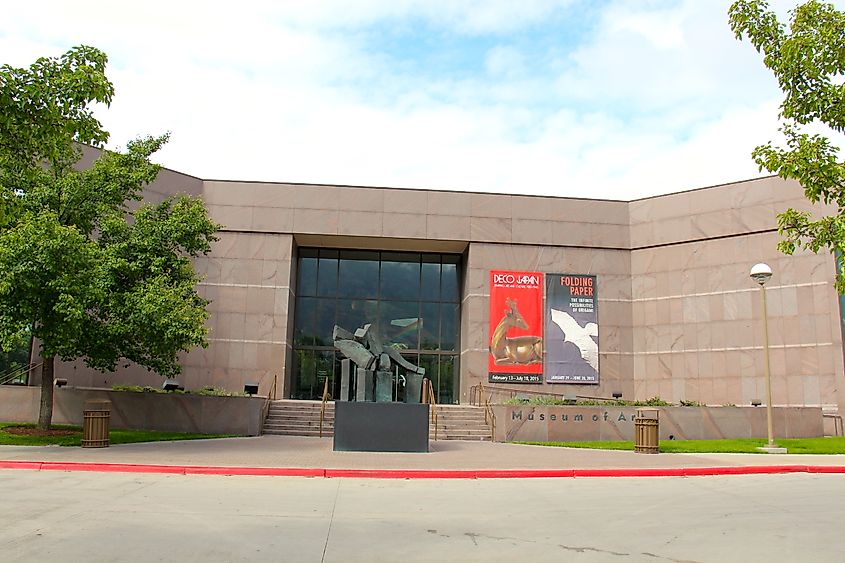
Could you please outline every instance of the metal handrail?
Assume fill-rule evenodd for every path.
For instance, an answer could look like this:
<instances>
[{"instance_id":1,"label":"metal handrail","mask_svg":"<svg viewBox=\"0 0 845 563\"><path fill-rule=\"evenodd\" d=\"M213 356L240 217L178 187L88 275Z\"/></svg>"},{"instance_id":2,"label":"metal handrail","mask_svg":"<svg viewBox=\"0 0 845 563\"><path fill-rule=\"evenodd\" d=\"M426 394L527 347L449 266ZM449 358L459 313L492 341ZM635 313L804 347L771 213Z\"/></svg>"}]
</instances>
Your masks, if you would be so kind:
<instances>
[{"instance_id":1,"label":"metal handrail","mask_svg":"<svg viewBox=\"0 0 845 563\"><path fill-rule=\"evenodd\" d=\"M430 412L431 420L434 426L435 434L435 442L438 438L438 431L437 418L438 418L436 406L436 399L434 395L432 381L424 377L423 382L422 401L431 405Z\"/></svg>"},{"instance_id":2,"label":"metal handrail","mask_svg":"<svg viewBox=\"0 0 845 563\"><path fill-rule=\"evenodd\" d=\"M485 396L483 383L479 383L480 396L483 403L485 419L485 424L491 425L491 441L495 439L495 427L496 425L495 414L489 402L489 397Z\"/></svg>"},{"instance_id":3,"label":"metal handrail","mask_svg":"<svg viewBox=\"0 0 845 563\"><path fill-rule=\"evenodd\" d=\"M276 386L276 382L277 374L273 374L271 386L270 391L265 399L262 411L262 420L266 421L269 415L270 407L271 403L274 399L275 392Z\"/></svg>"},{"instance_id":4,"label":"metal handrail","mask_svg":"<svg viewBox=\"0 0 845 563\"><path fill-rule=\"evenodd\" d=\"M433 385L429 382L428 390L429 394L429 401L432 407L432 417L434 425L435 433L435 441L439 440L438 439L438 421L437 406L435 396L433 390Z\"/></svg>"},{"instance_id":5,"label":"metal handrail","mask_svg":"<svg viewBox=\"0 0 845 563\"><path fill-rule=\"evenodd\" d=\"M823 413L823 418L829 418L833 420L834 426L834 436L841 436L845 433L845 429L843 429L843 421L842 416L836 413Z\"/></svg>"},{"instance_id":6,"label":"metal handrail","mask_svg":"<svg viewBox=\"0 0 845 563\"><path fill-rule=\"evenodd\" d=\"M29 364L12 369L4 373L0 374L0 385L9 383L19 378L25 374L30 374L35 369L41 365L41 363L29 363Z\"/></svg>"},{"instance_id":7,"label":"metal handrail","mask_svg":"<svg viewBox=\"0 0 845 563\"><path fill-rule=\"evenodd\" d=\"M268 399L273 400L275 400L275 393L277 385L277 374L274 373L272 379L271 387L269 392L268 395Z\"/></svg>"},{"instance_id":8,"label":"metal handrail","mask_svg":"<svg viewBox=\"0 0 845 563\"><path fill-rule=\"evenodd\" d=\"M320 413L320 418L319 437L322 437L323 433L323 428L326 406L327 402L330 397L329 388L329 383L328 378L326 378L322 398Z\"/></svg>"}]
</instances>

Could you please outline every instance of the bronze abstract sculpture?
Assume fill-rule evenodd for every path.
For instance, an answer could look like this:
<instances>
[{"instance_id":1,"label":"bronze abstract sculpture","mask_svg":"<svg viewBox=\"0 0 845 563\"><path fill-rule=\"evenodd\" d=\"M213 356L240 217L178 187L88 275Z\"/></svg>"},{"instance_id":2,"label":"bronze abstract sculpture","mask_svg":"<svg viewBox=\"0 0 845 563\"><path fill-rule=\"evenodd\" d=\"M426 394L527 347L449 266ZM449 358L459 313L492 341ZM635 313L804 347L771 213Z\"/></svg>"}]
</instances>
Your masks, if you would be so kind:
<instances>
[{"instance_id":1,"label":"bronze abstract sculpture","mask_svg":"<svg viewBox=\"0 0 845 563\"><path fill-rule=\"evenodd\" d=\"M407 370L405 402L420 402L422 379L425 374L425 369L415 365L403 358L397 349L389 345L384 345L371 324L365 324L353 333L336 325L333 330L334 347L347 358L342 361L341 382L341 395L339 400L347 400L350 378L350 362L356 364L355 384L357 401L367 401L388 402L392 401L393 376L391 370L393 362ZM375 382L375 392L373 395L373 382Z\"/></svg>"}]
</instances>

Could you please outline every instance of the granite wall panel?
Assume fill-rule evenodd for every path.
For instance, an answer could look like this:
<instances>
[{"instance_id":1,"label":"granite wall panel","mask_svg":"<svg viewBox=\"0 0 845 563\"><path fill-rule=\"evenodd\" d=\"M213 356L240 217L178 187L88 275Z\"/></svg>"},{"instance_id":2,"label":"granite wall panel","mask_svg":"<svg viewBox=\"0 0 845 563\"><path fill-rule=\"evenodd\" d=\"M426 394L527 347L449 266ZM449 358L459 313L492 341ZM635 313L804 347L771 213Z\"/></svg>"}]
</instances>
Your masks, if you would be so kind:
<instances>
[{"instance_id":1,"label":"granite wall panel","mask_svg":"<svg viewBox=\"0 0 845 563\"><path fill-rule=\"evenodd\" d=\"M838 325L836 294L832 290L831 261L829 256L800 251L788 258L777 252L777 232L771 231L739 234L713 240L682 242L632 251L632 314L634 325L633 352L635 356L656 357L661 360L656 371L648 362L634 362L633 380L645 382L638 388L661 393L661 398L673 402L684 400L713 404L746 404L765 399L761 391L764 381L762 306L760 290L747 273L755 262L766 261L776 273L767 285L768 328L774 405L834 406L841 402L838 395L812 391L821 388L822 379L836 376L841 360L842 345ZM686 380L687 384L671 386L662 383L665 378ZM670 358L681 353L686 357L682 365ZM698 382L694 385L688 384L691 377ZM651 200L650 205L658 205L659 200ZM719 231L714 226L711 235ZM694 262L684 258L694 256Z\"/></svg>"},{"instance_id":2,"label":"granite wall panel","mask_svg":"<svg viewBox=\"0 0 845 563\"><path fill-rule=\"evenodd\" d=\"M772 368L776 404L832 406L845 403L845 369L842 358L842 337L830 256L799 252L789 257L778 253L775 214L788 206L823 214L831 208L809 208L799 186L773 177L628 202L566 198L320 185L204 181L168 171L148 191L152 199L180 191L203 195L213 218L225 226L210 255L194 261L203 278L197 290L209 301L210 347L184 354L182 382L188 387L218 386L239 391L246 380L256 380L282 397L289 391L296 237L318 245L352 248L465 249L461 326L461 402L467 401L471 387L487 378L489 271L495 269L596 274L599 280L600 386L541 385L524 387L548 392L606 396L620 390L627 399L659 395L669 401L690 400L721 404L747 404L763 395L761 304L757 287L747 276L752 263L765 260L776 272L767 289ZM75 385L160 384L162 379L137 366L121 367L118 374L102 375L77 362L58 367Z\"/></svg>"}]
</instances>

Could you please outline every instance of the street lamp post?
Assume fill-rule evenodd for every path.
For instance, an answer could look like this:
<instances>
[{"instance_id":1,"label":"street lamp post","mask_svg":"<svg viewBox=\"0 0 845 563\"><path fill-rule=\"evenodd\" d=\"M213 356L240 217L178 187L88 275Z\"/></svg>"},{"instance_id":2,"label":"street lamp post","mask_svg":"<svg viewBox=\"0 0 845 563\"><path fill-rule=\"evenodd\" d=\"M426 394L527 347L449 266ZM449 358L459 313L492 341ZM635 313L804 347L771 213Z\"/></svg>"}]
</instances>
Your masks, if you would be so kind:
<instances>
[{"instance_id":1,"label":"street lamp post","mask_svg":"<svg viewBox=\"0 0 845 563\"><path fill-rule=\"evenodd\" d=\"M769 353L769 347L766 294L765 285L772 275L772 270L766 263L758 263L751 268L750 277L760 285L761 293L763 325L765 369L767 398L766 402L768 441L767 447L772 449L777 448L773 436L772 409L771 376Z\"/></svg>"}]
</instances>

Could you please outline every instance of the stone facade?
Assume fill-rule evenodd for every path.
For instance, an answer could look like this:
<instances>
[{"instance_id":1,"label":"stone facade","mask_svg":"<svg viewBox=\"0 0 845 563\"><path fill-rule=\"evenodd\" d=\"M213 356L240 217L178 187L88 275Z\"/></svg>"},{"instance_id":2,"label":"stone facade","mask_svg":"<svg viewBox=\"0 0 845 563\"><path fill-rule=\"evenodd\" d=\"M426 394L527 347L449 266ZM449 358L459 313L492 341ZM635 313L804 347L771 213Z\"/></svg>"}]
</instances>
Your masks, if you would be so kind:
<instances>
[{"instance_id":1,"label":"stone facade","mask_svg":"<svg viewBox=\"0 0 845 563\"><path fill-rule=\"evenodd\" d=\"M494 440L503 442L524 441L556 442L577 441L618 441L635 439L636 407L595 406L552 406L503 405L494 407L496 422ZM736 407L660 407L656 409L660 440L693 440L767 437L767 416L765 408ZM773 409L773 433L780 438L808 438L823 436L823 415L819 407L778 407Z\"/></svg>"},{"instance_id":2,"label":"stone facade","mask_svg":"<svg viewBox=\"0 0 845 563\"><path fill-rule=\"evenodd\" d=\"M290 396L292 381L292 339L297 253L299 246L454 253L462 255L463 277L460 340L460 402L468 402L473 385L487 380L486 357L489 340L489 270L524 270L598 275L600 385L539 384L522 386L525 390L608 397L618 391L628 400L659 396L665 400L744 405L764 398L760 291L747 274L755 262L767 261L775 272L768 286L774 405L831 406L845 403L842 344L838 299L833 287L834 265L830 255L800 252L790 258L777 252L776 213L788 207L809 208L798 184L766 178L633 201L616 201L404 189L203 180L165 170L149 191L151 199L179 191L203 195L213 219L225 226L211 254L195 263L204 278L199 291L210 300L210 347L185 354L182 384L192 389L209 385L237 391L247 382L259 382L261 395ZM159 384L161 379L135 366L105 376L76 364L58 366L59 375L80 386L110 386L114 383Z\"/></svg>"},{"instance_id":3,"label":"stone facade","mask_svg":"<svg viewBox=\"0 0 845 563\"><path fill-rule=\"evenodd\" d=\"M107 401L109 406L110 427L114 429L141 429L158 431L255 436L260 435L266 412L267 400L259 397L242 397L204 396L192 394L152 393L115 391L100 389L75 388L60 388L55 390L52 423L82 426L86 401ZM40 403L40 388L0 385L0 402L4 407L3 420L8 422L32 423L38 419Z\"/></svg>"}]
</instances>

